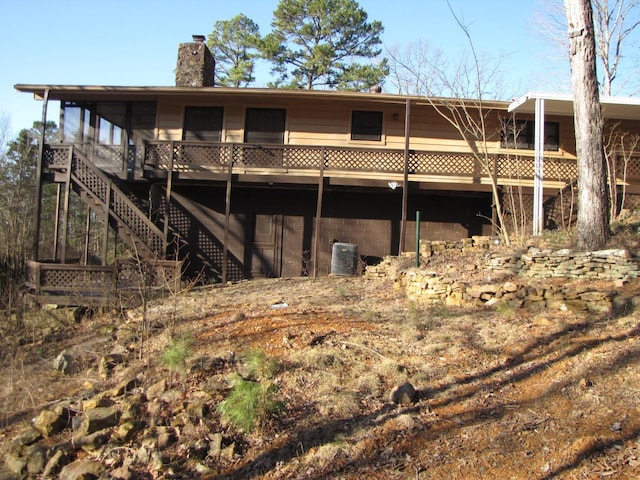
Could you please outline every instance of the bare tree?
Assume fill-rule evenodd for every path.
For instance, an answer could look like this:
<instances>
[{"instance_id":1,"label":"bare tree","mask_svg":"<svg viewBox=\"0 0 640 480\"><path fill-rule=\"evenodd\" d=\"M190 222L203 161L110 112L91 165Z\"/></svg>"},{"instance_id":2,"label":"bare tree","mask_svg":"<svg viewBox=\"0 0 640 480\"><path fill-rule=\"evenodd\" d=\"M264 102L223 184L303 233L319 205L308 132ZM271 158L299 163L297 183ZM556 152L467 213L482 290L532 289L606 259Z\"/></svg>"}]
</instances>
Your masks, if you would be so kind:
<instances>
[{"instance_id":1,"label":"bare tree","mask_svg":"<svg viewBox=\"0 0 640 480\"><path fill-rule=\"evenodd\" d=\"M574 96L574 116L578 173L578 187L579 195L577 225L577 241L580 248L591 250L603 247L607 241L609 229L607 178L604 158L603 139L603 124L596 70L596 50L593 17L590 0L565 0L565 5L570 42L569 48Z\"/></svg>"},{"instance_id":2,"label":"bare tree","mask_svg":"<svg viewBox=\"0 0 640 480\"><path fill-rule=\"evenodd\" d=\"M640 0L597 0L593 0L594 16L594 21L596 36L597 53L602 67L603 77L601 86L603 95L608 96L612 94L612 82L618 77L620 63L623 57L623 47L630 36L640 23L640 13L639 8Z\"/></svg>"},{"instance_id":3,"label":"bare tree","mask_svg":"<svg viewBox=\"0 0 640 480\"><path fill-rule=\"evenodd\" d=\"M602 77L600 81L601 95L609 96L624 91L631 95L637 93L637 83L633 84L637 76L637 58L633 53L634 40L637 40L637 28L640 24L640 0L591 0L593 18L597 60ZM568 40L566 36L567 24L562 0L541 0L541 9L535 22L536 33L541 34L554 49L562 54L554 56L564 61L568 50ZM614 89L614 81L621 86ZM621 72L626 69L625 74Z\"/></svg>"},{"instance_id":4,"label":"bare tree","mask_svg":"<svg viewBox=\"0 0 640 480\"><path fill-rule=\"evenodd\" d=\"M448 58L439 50L432 50L423 42L417 43L405 50L397 49L387 51L391 60L391 73L389 79L401 93L423 95L431 107L449 124L455 129L468 146L479 169L490 178L493 199L497 220L495 227L505 243L510 244L510 238L505 222L500 191L497 182L494 166L494 159L490 152L489 143L498 135L499 129L491 119L496 116L489 98L500 98L502 91L501 73L499 60L480 56L475 49L468 26L450 8L452 15L464 34L470 48L467 55L454 60Z\"/></svg>"},{"instance_id":5,"label":"bare tree","mask_svg":"<svg viewBox=\"0 0 640 480\"><path fill-rule=\"evenodd\" d=\"M437 79L431 75L432 65L438 65L443 66L447 59L442 50L433 48L423 38L405 45L396 44L387 50L391 59L389 75L387 76L386 83L392 85L399 95L428 95L438 91L438 87L435 83ZM437 92L442 97L442 92Z\"/></svg>"},{"instance_id":6,"label":"bare tree","mask_svg":"<svg viewBox=\"0 0 640 480\"><path fill-rule=\"evenodd\" d=\"M626 130L622 128L621 122L612 122L605 124L604 141L604 150L607 167L609 181L610 215L610 222L616 221L620 213L625 207L627 188L627 178L629 165L632 159L637 157L640 147L640 134ZM620 179L620 187L618 187L617 180Z\"/></svg>"}]
</instances>

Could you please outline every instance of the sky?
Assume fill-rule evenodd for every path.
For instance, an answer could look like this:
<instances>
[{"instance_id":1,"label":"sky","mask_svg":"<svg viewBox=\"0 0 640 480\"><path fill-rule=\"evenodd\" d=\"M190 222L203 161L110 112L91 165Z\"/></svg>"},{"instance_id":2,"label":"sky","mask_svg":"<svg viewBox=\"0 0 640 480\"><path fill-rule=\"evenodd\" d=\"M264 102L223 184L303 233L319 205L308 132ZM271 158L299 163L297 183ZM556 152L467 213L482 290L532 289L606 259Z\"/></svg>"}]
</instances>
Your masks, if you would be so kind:
<instances>
[{"instance_id":1,"label":"sky","mask_svg":"<svg viewBox=\"0 0 640 480\"><path fill-rule=\"evenodd\" d=\"M217 20L228 20L242 12L259 25L262 34L268 33L277 0L209 0L185 3L165 0L0 0L0 121L8 121L11 134L28 127L42 116L42 102L35 101L30 94L17 92L14 84L151 86L173 86L178 43L190 42L192 34L208 35ZM449 0L452 9L468 26L476 51L501 59L509 83L519 96L545 83L545 45L535 30L533 19L542 9L540 0ZM380 20L384 27L383 42L386 49L421 41L454 57L468 50L468 42L450 11L446 0L360 0L359 4L368 14L369 20ZM255 87L263 87L269 81L268 68L260 69ZM58 121L56 110L50 106L49 120Z\"/></svg>"}]
</instances>

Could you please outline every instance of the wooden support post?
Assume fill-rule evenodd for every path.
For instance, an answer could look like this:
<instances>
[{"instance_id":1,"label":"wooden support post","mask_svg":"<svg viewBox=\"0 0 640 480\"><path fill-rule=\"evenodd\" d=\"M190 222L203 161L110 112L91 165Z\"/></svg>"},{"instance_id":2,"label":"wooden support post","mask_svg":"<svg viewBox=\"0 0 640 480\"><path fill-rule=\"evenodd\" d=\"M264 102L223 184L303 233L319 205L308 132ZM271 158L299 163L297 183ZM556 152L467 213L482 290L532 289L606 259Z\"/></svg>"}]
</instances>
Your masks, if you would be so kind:
<instances>
[{"instance_id":1,"label":"wooden support post","mask_svg":"<svg viewBox=\"0 0 640 480\"><path fill-rule=\"evenodd\" d=\"M225 226L223 243L222 276L222 280L223 284L226 284L228 280L228 248L229 238L230 222L231 200L233 169L233 155L235 147L231 144L231 149L228 161L228 173L226 183L225 208Z\"/></svg>"},{"instance_id":2,"label":"wooden support post","mask_svg":"<svg viewBox=\"0 0 640 480\"><path fill-rule=\"evenodd\" d=\"M103 208L103 236L102 241L101 264L105 267L107 264L107 258L109 226L109 213L112 191L112 185L111 180L108 184L108 188L106 196L106 202Z\"/></svg>"},{"instance_id":3,"label":"wooden support post","mask_svg":"<svg viewBox=\"0 0 640 480\"><path fill-rule=\"evenodd\" d=\"M74 152L74 147L72 146L69 150L66 169L65 187L63 207L62 224L61 228L62 232L61 259L61 263L66 263L67 257L66 253L68 240L68 231L69 209L71 182L72 161Z\"/></svg>"},{"instance_id":4,"label":"wooden support post","mask_svg":"<svg viewBox=\"0 0 640 480\"><path fill-rule=\"evenodd\" d=\"M90 234L91 220L91 209L87 204L86 208L85 231L84 241L83 264L85 267L88 263Z\"/></svg>"},{"instance_id":5,"label":"wooden support post","mask_svg":"<svg viewBox=\"0 0 640 480\"><path fill-rule=\"evenodd\" d=\"M408 182L408 176L409 170L408 166L409 162L410 132L410 101L407 97L406 101L405 112L405 130L404 135L405 139L404 156L403 184L402 201L401 225L400 234L400 239L398 253L400 256L405 247L408 199L408 191L409 187Z\"/></svg>"},{"instance_id":6,"label":"wooden support post","mask_svg":"<svg viewBox=\"0 0 640 480\"><path fill-rule=\"evenodd\" d=\"M492 203L491 215L492 215L491 221L494 231L498 230L497 231L498 235L503 235L501 234L505 232L500 231L500 227L505 227L498 225L498 214L497 207L495 199ZM497 184L498 172L498 155L494 155L493 169L492 176L493 174L493 179Z\"/></svg>"},{"instance_id":7,"label":"wooden support post","mask_svg":"<svg viewBox=\"0 0 640 480\"><path fill-rule=\"evenodd\" d=\"M40 140L38 150L38 158L36 166L36 177L35 181L36 185L34 200L34 221L33 244L34 260L39 260L39 243L41 223L40 216L42 196L42 166L44 159L44 149L46 138L46 124L49 93L48 87L44 92L42 115L42 124ZM55 256L55 249L54 251L54 258Z\"/></svg>"},{"instance_id":8,"label":"wooden support post","mask_svg":"<svg viewBox=\"0 0 640 480\"><path fill-rule=\"evenodd\" d=\"M317 278L318 274L319 251L320 231L320 226L322 219L323 191L324 193L324 177L325 153L325 147L321 148L320 170L318 184L318 191L316 211L316 219L314 229L313 252L313 278Z\"/></svg>"},{"instance_id":9,"label":"wooden support post","mask_svg":"<svg viewBox=\"0 0 640 480\"><path fill-rule=\"evenodd\" d=\"M56 198L54 227L53 240L53 258L54 262L58 260L58 253L59 231L60 214L61 198L61 187L60 183L56 183Z\"/></svg>"},{"instance_id":10,"label":"wooden support post","mask_svg":"<svg viewBox=\"0 0 640 480\"><path fill-rule=\"evenodd\" d=\"M163 235L163 249L165 258L167 257L168 249L168 240L170 217L173 172L174 166L174 161L175 143L171 141L171 154L169 164L169 171L168 169L165 197L164 214Z\"/></svg>"}]
</instances>

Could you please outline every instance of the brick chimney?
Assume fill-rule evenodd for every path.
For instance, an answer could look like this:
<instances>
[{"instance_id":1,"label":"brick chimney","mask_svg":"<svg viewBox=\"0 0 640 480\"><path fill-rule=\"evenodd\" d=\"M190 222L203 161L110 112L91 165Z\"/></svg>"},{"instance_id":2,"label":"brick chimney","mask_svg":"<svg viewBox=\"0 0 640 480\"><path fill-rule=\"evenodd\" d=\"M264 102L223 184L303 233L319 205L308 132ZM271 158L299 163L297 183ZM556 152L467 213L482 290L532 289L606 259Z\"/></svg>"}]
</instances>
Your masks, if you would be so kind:
<instances>
[{"instance_id":1,"label":"brick chimney","mask_svg":"<svg viewBox=\"0 0 640 480\"><path fill-rule=\"evenodd\" d=\"M214 59L212 54L205 42L205 37L202 35L193 35L193 42L179 44L177 63L175 73L175 82L177 87L207 87L214 86Z\"/></svg>"}]
</instances>

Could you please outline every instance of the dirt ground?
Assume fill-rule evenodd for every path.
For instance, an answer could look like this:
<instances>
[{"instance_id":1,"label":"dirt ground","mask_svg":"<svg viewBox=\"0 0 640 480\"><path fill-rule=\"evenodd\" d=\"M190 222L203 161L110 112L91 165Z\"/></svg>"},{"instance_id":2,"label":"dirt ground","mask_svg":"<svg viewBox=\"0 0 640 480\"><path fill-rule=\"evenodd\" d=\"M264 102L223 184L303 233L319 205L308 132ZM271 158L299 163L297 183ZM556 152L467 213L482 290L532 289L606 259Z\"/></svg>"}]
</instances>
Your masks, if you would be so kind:
<instances>
[{"instance_id":1,"label":"dirt ground","mask_svg":"<svg viewBox=\"0 0 640 480\"><path fill-rule=\"evenodd\" d=\"M201 478L310 479L629 479L640 478L640 332L638 312L620 316L503 309L473 309L415 305L395 293L389 281L355 278L332 277L319 279L281 279L252 281L230 286L201 289L149 305L148 317L153 328L140 356L134 345L128 367L144 373L147 385L169 373L158 360L171 334L189 335L193 340L190 363L206 357L229 358L258 347L281 364L275 381L285 409L255 433L235 433L235 454L228 461L211 464ZM88 383L107 386L95 371L98 357L112 349L123 323L135 325L142 315L139 310L123 316L103 313L77 322L55 310L44 313L46 320L17 329L5 324L0 362L0 457L11 439L49 402L72 395ZM52 360L65 348L83 363L77 374L65 376L51 369ZM418 390L418 402L398 406L389 401L389 390L408 381ZM180 376L181 387L190 394L201 391L205 378L195 371ZM172 474L156 478L187 478L189 459L173 458ZM214 407L200 434L221 427ZM224 398L213 395L212 404Z\"/></svg>"}]
</instances>

